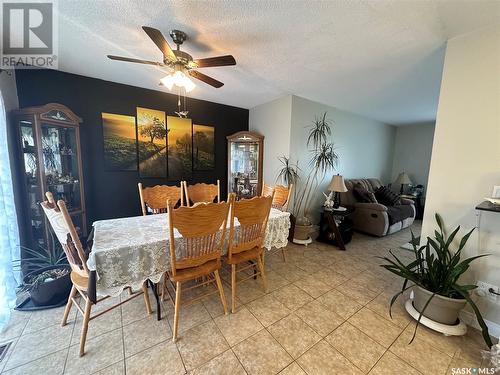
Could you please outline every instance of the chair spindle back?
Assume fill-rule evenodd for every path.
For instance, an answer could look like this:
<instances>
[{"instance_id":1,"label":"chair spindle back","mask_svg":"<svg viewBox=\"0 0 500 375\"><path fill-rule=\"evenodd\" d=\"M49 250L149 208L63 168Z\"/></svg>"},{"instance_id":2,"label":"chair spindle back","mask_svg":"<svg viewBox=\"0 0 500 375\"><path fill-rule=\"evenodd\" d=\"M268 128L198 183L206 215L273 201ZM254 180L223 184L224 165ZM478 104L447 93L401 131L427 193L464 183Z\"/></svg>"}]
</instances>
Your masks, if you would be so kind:
<instances>
[{"instance_id":1,"label":"chair spindle back","mask_svg":"<svg viewBox=\"0 0 500 375\"><path fill-rule=\"evenodd\" d=\"M175 206L180 199L180 205L183 206L184 204L183 183L181 182L180 186L156 185L157 186L143 188L142 183L138 183L138 186L142 212L144 216L147 215L147 208L150 208L154 214L163 213L167 213L167 201L172 201Z\"/></svg>"},{"instance_id":2,"label":"chair spindle back","mask_svg":"<svg viewBox=\"0 0 500 375\"><path fill-rule=\"evenodd\" d=\"M186 181L184 181L184 190L186 194L186 200L187 206L190 206L190 201L194 204L199 202L212 203L216 197L217 199L217 203L220 203L220 180L217 180L217 184L213 184L199 183L192 185L188 186Z\"/></svg>"},{"instance_id":3,"label":"chair spindle back","mask_svg":"<svg viewBox=\"0 0 500 375\"><path fill-rule=\"evenodd\" d=\"M86 264L87 258L76 229L69 214L64 201L60 199L56 204L52 192L46 192L47 201L41 203L42 208L50 224L66 255L68 261L73 271L85 277L89 277L89 271Z\"/></svg>"},{"instance_id":4,"label":"chair spindle back","mask_svg":"<svg viewBox=\"0 0 500 375\"><path fill-rule=\"evenodd\" d=\"M262 194L264 196L270 196L274 190L274 195L272 207L278 209L282 211L286 211L287 210L291 194L293 188L293 184L287 187L282 185L277 185L273 187L266 184L263 185Z\"/></svg>"},{"instance_id":5,"label":"chair spindle back","mask_svg":"<svg viewBox=\"0 0 500 375\"><path fill-rule=\"evenodd\" d=\"M244 199L234 202L234 195L230 218L229 248L228 253L229 259L234 254L252 249L256 247L261 247L263 242L274 195L274 192L269 196L254 197L250 199ZM240 224L240 228L235 228L234 219L236 218Z\"/></svg>"},{"instance_id":6,"label":"chair spindle back","mask_svg":"<svg viewBox=\"0 0 500 375\"><path fill-rule=\"evenodd\" d=\"M169 200L168 205L170 248L171 268L173 276L179 268L180 269L199 266L209 261L220 259L225 238L226 226L230 204L225 202L219 203L201 203L192 207L180 207L174 210L174 204ZM184 237L181 239L175 239L174 232L174 227Z\"/></svg>"}]
</instances>

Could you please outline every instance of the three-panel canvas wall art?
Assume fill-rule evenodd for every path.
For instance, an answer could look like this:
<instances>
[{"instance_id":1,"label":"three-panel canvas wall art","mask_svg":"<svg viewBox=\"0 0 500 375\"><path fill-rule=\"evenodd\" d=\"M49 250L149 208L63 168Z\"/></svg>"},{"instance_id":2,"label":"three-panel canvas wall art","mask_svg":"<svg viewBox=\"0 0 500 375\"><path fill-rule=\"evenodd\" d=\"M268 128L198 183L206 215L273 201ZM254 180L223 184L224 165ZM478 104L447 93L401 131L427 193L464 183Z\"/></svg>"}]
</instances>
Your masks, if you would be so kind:
<instances>
[{"instance_id":1,"label":"three-panel canvas wall art","mask_svg":"<svg viewBox=\"0 0 500 375\"><path fill-rule=\"evenodd\" d=\"M193 124L191 119L168 116L162 111L146 108L136 107L136 117L102 112L102 118L104 145L104 165L106 170L113 171L139 171L140 177L168 178L174 180L188 178L193 171L213 170L215 166L215 131L214 126Z\"/></svg>"}]
</instances>

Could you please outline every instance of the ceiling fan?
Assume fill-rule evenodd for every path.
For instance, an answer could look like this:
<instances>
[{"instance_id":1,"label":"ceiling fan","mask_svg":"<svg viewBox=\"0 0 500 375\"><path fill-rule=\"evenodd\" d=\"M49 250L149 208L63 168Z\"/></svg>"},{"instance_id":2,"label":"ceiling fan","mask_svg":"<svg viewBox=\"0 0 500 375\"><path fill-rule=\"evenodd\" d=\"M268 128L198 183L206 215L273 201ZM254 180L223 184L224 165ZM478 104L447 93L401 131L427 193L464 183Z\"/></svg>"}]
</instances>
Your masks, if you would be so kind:
<instances>
[{"instance_id":1,"label":"ceiling fan","mask_svg":"<svg viewBox=\"0 0 500 375\"><path fill-rule=\"evenodd\" d=\"M170 35L177 48L173 51L162 33L157 29L145 26L141 27L161 51L163 54L163 62L159 62L132 58L110 55L107 57L113 60L152 65L160 67L165 67L173 69L174 73L161 79L161 83L171 89L173 85L184 87L187 91L191 91L195 86L186 75L204 82L216 88L223 87L223 83L194 69L212 67L236 65L236 61L232 55L228 55L199 59L195 59L189 54L180 50L180 47L187 38L187 34L179 30L171 30Z\"/></svg>"}]
</instances>

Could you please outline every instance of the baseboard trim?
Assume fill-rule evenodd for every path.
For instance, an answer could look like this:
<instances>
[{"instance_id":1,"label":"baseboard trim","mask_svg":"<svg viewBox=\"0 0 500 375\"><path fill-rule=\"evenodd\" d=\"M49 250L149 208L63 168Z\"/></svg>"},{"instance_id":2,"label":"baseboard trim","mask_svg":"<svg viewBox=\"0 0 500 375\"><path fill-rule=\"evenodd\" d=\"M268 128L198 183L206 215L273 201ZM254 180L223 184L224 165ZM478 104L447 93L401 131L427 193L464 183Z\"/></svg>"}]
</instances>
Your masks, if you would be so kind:
<instances>
[{"instance_id":1,"label":"baseboard trim","mask_svg":"<svg viewBox=\"0 0 500 375\"><path fill-rule=\"evenodd\" d=\"M475 314L474 314L470 312L461 310L460 315L460 319L462 319L462 321L468 325L480 330L481 328L478 323ZM500 324L490 321L485 319L485 322L488 328L490 335L496 338L500 338Z\"/></svg>"}]
</instances>

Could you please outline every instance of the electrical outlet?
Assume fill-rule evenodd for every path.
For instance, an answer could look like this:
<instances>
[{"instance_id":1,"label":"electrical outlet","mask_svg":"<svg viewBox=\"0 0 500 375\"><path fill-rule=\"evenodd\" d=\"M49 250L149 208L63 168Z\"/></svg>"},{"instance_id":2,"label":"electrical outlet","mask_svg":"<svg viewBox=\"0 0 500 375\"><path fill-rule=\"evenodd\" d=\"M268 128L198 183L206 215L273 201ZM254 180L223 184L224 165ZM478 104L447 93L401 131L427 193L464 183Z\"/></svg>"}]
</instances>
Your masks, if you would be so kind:
<instances>
[{"instance_id":1,"label":"electrical outlet","mask_svg":"<svg viewBox=\"0 0 500 375\"><path fill-rule=\"evenodd\" d=\"M487 298L491 301L496 301L496 300L498 296L490 292L491 288L495 293L499 293L499 287L482 281L478 281L477 285L478 287L476 290L476 294L482 297L486 297Z\"/></svg>"}]
</instances>

